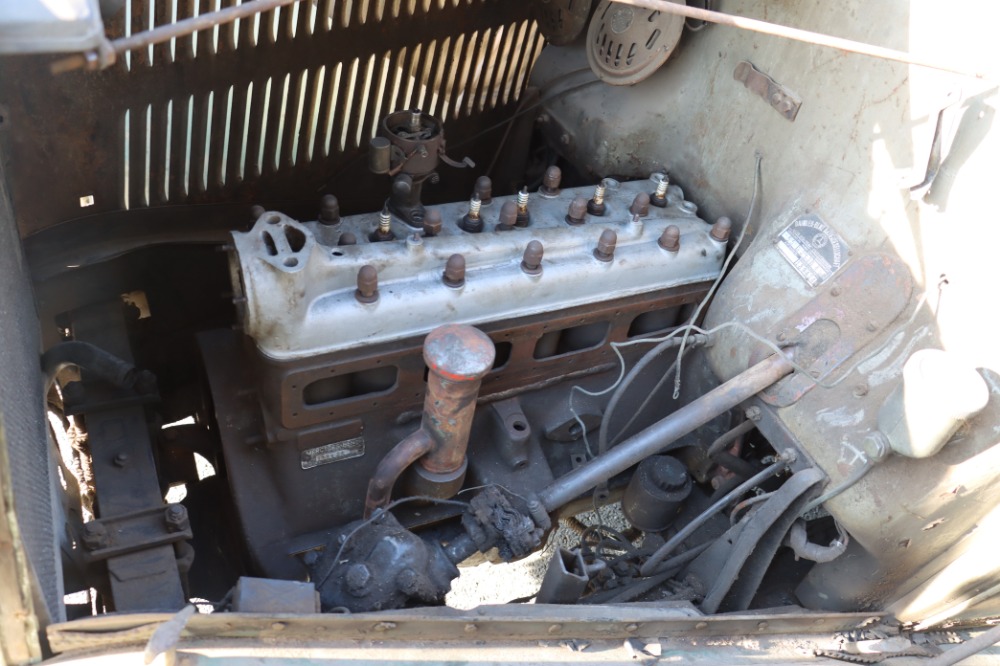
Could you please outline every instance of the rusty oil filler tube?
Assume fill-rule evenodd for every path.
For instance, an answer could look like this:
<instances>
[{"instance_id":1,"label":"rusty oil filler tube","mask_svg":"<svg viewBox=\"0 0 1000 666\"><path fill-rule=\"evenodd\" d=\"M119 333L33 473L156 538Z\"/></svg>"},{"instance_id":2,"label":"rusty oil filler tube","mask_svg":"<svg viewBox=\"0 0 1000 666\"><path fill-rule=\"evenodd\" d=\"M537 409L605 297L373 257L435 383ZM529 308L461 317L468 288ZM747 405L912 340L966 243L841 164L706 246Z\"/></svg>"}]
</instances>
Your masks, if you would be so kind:
<instances>
[{"instance_id":1,"label":"rusty oil filler tube","mask_svg":"<svg viewBox=\"0 0 1000 666\"><path fill-rule=\"evenodd\" d=\"M408 468L412 468L407 484L412 494L446 498L456 495L464 482L467 466L466 452L481 381L494 364L495 348L489 337L472 326L451 324L437 327L426 337L423 347L424 360L428 368L427 388L420 428L397 444L379 463L369 483L364 515L366 519L378 508L383 507L389 502L395 482Z\"/></svg>"}]
</instances>

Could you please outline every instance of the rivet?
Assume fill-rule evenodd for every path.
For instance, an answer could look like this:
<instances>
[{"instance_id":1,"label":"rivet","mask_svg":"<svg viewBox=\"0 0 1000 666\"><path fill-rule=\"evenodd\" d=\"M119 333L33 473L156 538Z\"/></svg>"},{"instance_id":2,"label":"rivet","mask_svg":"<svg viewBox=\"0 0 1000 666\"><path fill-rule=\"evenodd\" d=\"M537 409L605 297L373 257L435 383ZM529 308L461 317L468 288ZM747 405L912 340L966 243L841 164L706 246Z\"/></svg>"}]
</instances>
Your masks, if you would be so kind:
<instances>
[{"instance_id":1,"label":"rivet","mask_svg":"<svg viewBox=\"0 0 1000 666\"><path fill-rule=\"evenodd\" d=\"M370 304L375 302L379 299L378 288L378 276L377 269L373 266L369 264L364 266L359 270L357 278L357 289L354 295L358 301L365 304Z\"/></svg>"},{"instance_id":2,"label":"rivet","mask_svg":"<svg viewBox=\"0 0 1000 666\"><path fill-rule=\"evenodd\" d=\"M658 243L661 248L670 252L678 252L680 248L680 229L675 225L669 225L664 230L659 238Z\"/></svg>"},{"instance_id":3,"label":"rivet","mask_svg":"<svg viewBox=\"0 0 1000 666\"><path fill-rule=\"evenodd\" d=\"M637 632L639 628L639 624L632 623L624 626L624 631L631 634Z\"/></svg>"},{"instance_id":4,"label":"rivet","mask_svg":"<svg viewBox=\"0 0 1000 666\"><path fill-rule=\"evenodd\" d=\"M696 622L695 629L702 630L708 628L708 623L704 621L701 621L697 623Z\"/></svg>"},{"instance_id":5,"label":"rivet","mask_svg":"<svg viewBox=\"0 0 1000 666\"><path fill-rule=\"evenodd\" d=\"M115 466L120 467L125 467L129 459L129 454L122 452L115 455L113 462Z\"/></svg>"},{"instance_id":6,"label":"rivet","mask_svg":"<svg viewBox=\"0 0 1000 666\"><path fill-rule=\"evenodd\" d=\"M563 628L561 624L553 624L548 627L547 631L550 635L560 632Z\"/></svg>"},{"instance_id":7,"label":"rivet","mask_svg":"<svg viewBox=\"0 0 1000 666\"><path fill-rule=\"evenodd\" d=\"M392 622L379 622L373 627L376 632L384 632L389 631L396 628L396 623Z\"/></svg>"},{"instance_id":8,"label":"rivet","mask_svg":"<svg viewBox=\"0 0 1000 666\"><path fill-rule=\"evenodd\" d=\"M615 250L617 241L617 235L615 231L611 229L605 229L601 234L596 248L593 253L596 258L603 262L609 262L613 260Z\"/></svg>"},{"instance_id":9,"label":"rivet","mask_svg":"<svg viewBox=\"0 0 1000 666\"><path fill-rule=\"evenodd\" d=\"M833 297L838 297L841 293L841 288L838 286L834 285L830 290L830 295Z\"/></svg>"},{"instance_id":10,"label":"rivet","mask_svg":"<svg viewBox=\"0 0 1000 666\"><path fill-rule=\"evenodd\" d=\"M767 629L769 625L767 621L762 621L757 624L757 629L759 630L763 630Z\"/></svg>"},{"instance_id":11,"label":"rivet","mask_svg":"<svg viewBox=\"0 0 1000 666\"><path fill-rule=\"evenodd\" d=\"M445 269L443 275L443 281L445 285L454 288L458 288L464 285L465 279L466 262L464 256L456 253L450 256L446 263Z\"/></svg>"},{"instance_id":12,"label":"rivet","mask_svg":"<svg viewBox=\"0 0 1000 666\"><path fill-rule=\"evenodd\" d=\"M472 623L469 623L464 626L464 633L471 634L477 632L478 628L476 624Z\"/></svg>"},{"instance_id":13,"label":"rivet","mask_svg":"<svg viewBox=\"0 0 1000 666\"><path fill-rule=\"evenodd\" d=\"M274 622L270 625L272 630L277 631L281 631L285 629L286 628L286 624L281 622Z\"/></svg>"}]
</instances>

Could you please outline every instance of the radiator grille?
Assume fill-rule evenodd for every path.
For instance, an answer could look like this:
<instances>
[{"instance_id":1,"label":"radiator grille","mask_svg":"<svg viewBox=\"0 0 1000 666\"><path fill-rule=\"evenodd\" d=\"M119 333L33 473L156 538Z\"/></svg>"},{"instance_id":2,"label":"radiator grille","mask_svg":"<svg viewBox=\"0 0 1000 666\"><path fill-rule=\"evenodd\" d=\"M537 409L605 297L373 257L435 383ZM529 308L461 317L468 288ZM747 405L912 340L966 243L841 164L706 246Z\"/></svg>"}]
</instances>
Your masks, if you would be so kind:
<instances>
[{"instance_id":1,"label":"radiator grille","mask_svg":"<svg viewBox=\"0 0 1000 666\"><path fill-rule=\"evenodd\" d=\"M57 171L58 198L30 202L16 181L14 188L31 220L21 225L23 235L84 214L137 210L168 205L317 198L333 178L346 178L347 193L336 192L348 209L364 195L363 179L350 174L364 170L363 154L380 117L395 109L417 107L447 120L451 142L509 115L524 91L531 66L545 42L523 4L491 0L309 0L132 53L104 73L80 72L53 78L27 66L0 85L0 93L20 84L29 93L21 122L34 126L6 146L24 159L16 159L11 179L25 184L39 173ZM111 37L131 34L236 4L243 0L129 0L123 14L107 24ZM40 162L46 144L69 159L67 163ZM29 108L53 109L61 105L61 112L32 117ZM53 140L53 124L70 137L68 141ZM80 197L93 195L94 206L80 210ZM43 81L24 86L30 76L42 77Z\"/></svg>"}]
</instances>

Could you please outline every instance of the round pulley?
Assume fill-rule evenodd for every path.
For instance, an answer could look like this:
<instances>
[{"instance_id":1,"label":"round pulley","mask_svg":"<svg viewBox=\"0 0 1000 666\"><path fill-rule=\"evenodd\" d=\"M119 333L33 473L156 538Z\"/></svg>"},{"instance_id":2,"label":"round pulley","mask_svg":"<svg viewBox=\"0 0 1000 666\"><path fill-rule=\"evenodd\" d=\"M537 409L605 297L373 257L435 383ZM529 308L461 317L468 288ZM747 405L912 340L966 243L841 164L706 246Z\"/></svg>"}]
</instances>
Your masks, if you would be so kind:
<instances>
[{"instance_id":1,"label":"round pulley","mask_svg":"<svg viewBox=\"0 0 1000 666\"><path fill-rule=\"evenodd\" d=\"M653 10L601 0L589 25L587 37L587 55L590 66L599 79L613 85L632 85L646 79L666 61L675 49L684 28L684 17Z\"/></svg>"},{"instance_id":2,"label":"round pulley","mask_svg":"<svg viewBox=\"0 0 1000 666\"><path fill-rule=\"evenodd\" d=\"M585 28L592 9L593 0L536 0L533 4L534 13L541 32L548 42L553 45L560 46L569 44L579 37Z\"/></svg>"}]
</instances>

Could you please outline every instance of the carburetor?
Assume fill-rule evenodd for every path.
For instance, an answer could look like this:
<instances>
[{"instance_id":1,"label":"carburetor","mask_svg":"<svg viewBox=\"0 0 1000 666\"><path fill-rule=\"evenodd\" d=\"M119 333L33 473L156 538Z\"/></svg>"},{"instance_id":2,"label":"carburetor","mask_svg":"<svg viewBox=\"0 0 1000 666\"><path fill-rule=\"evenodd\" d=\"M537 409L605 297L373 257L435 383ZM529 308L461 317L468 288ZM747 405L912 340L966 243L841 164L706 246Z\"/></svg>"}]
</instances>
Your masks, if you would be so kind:
<instances>
[{"instance_id":1,"label":"carburetor","mask_svg":"<svg viewBox=\"0 0 1000 666\"><path fill-rule=\"evenodd\" d=\"M582 454L580 417L588 429L600 421L601 399L568 404L570 384L610 382L619 369L609 344L672 329L719 275L729 234L729 220L710 225L696 216L696 207L659 173L647 180L620 183L607 178L594 188L561 189L558 169L552 168L538 192L490 198L488 181L481 177L471 200L427 208L419 229L392 214L388 206L380 212L340 218L334 198L326 197L317 221L299 222L279 212L262 212L250 232L235 232L231 268L245 344L237 344L240 333L224 330L201 336L201 345L237 507L252 556L266 575L291 578L303 575L302 564L292 556L323 544L330 530L362 515L367 486L381 458L420 421L428 371L420 351L423 337L442 324L470 324L489 336L496 349L494 364L482 380L469 444L466 486L495 482L514 493L531 493L567 471ZM621 349L627 360L633 347Z\"/></svg>"}]
</instances>

